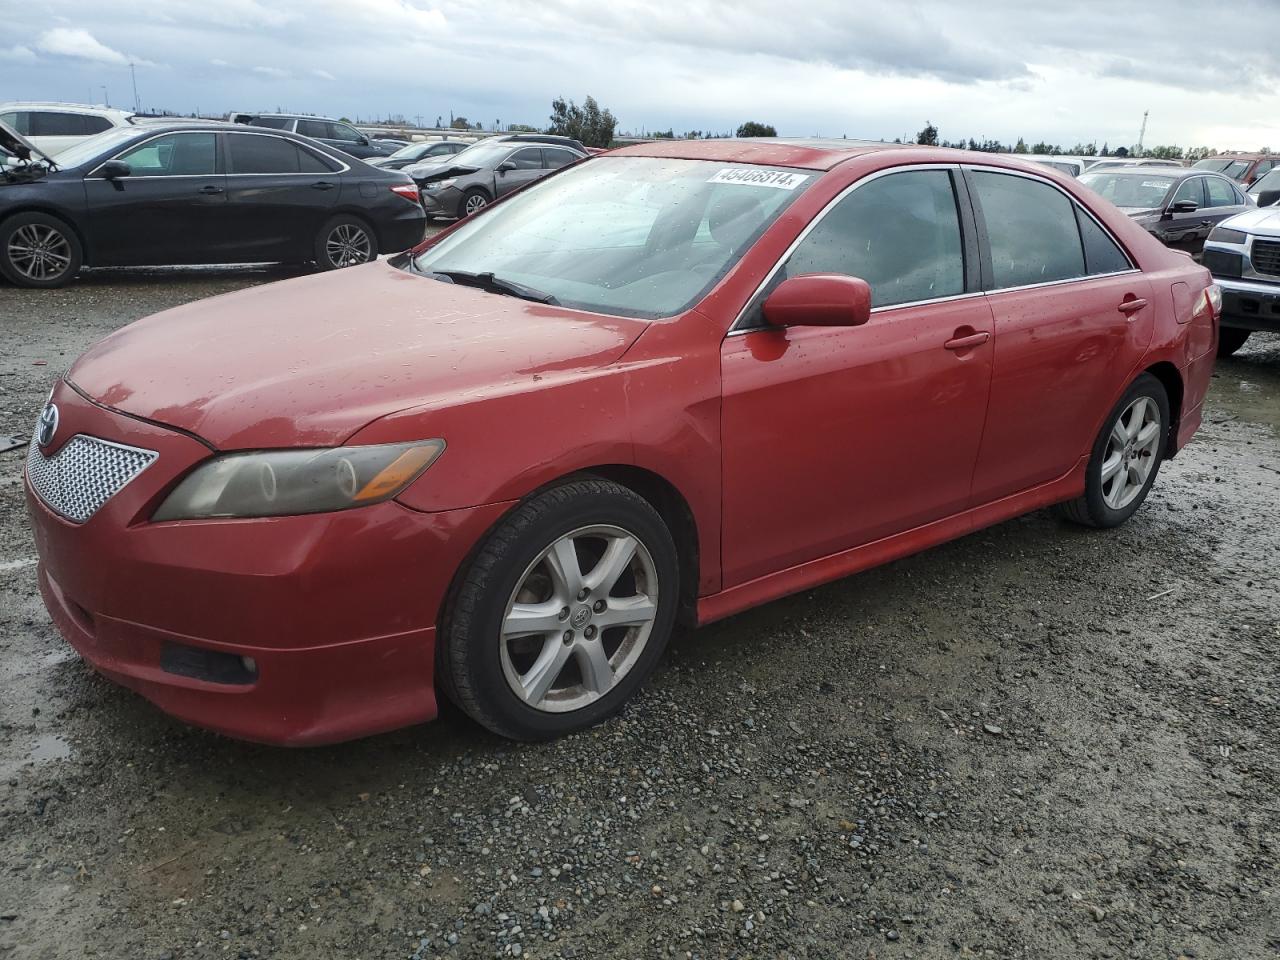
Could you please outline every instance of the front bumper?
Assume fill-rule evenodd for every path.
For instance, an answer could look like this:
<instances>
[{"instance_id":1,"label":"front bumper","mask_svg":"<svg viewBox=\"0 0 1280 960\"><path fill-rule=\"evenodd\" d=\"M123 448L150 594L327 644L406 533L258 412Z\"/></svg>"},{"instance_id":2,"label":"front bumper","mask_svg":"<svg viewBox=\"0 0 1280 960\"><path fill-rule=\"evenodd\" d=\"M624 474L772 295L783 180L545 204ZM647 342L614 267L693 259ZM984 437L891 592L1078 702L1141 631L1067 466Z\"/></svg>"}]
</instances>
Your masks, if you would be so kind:
<instances>
[{"instance_id":1,"label":"front bumper","mask_svg":"<svg viewBox=\"0 0 1280 960\"><path fill-rule=\"evenodd\" d=\"M435 627L448 586L468 551L505 509L504 504L432 514L416 512L393 501L348 511L299 517L154 523L147 519L184 473L212 453L193 438L89 404L61 383L54 396L62 412L61 441L79 433L159 451L157 460L80 525L50 510L26 483L27 502L40 561L39 584L50 615L62 635L103 675L132 689L177 718L238 738L284 745L310 745L350 739L428 720L438 711L433 686ZM188 668L203 659L234 664L251 657L254 672L230 677Z\"/></svg>"},{"instance_id":2,"label":"front bumper","mask_svg":"<svg viewBox=\"0 0 1280 960\"><path fill-rule=\"evenodd\" d=\"M1221 326L1256 331L1280 331L1280 282L1274 283L1249 279L1215 277L1214 281L1222 288L1223 296Z\"/></svg>"}]
</instances>

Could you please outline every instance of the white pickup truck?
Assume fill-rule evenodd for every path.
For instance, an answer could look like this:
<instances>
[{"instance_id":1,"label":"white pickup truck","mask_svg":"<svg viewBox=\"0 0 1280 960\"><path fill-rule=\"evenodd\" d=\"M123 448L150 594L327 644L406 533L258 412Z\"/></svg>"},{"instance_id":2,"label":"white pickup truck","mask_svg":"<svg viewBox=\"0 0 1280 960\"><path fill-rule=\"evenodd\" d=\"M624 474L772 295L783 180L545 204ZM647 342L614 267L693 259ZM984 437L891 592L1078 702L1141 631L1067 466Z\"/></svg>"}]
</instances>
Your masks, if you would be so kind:
<instances>
[{"instance_id":1,"label":"white pickup truck","mask_svg":"<svg viewBox=\"0 0 1280 960\"><path fill-rule=\"evenodd\" d=\"M1247 211L1225 220L1212 230L1205 244L1202 261L1222 289L1223 300L1218 355L1228 356L1236 352L1254 331L1280 331L1280 206L1267 206Z\"/></svg>"}]
</instances>

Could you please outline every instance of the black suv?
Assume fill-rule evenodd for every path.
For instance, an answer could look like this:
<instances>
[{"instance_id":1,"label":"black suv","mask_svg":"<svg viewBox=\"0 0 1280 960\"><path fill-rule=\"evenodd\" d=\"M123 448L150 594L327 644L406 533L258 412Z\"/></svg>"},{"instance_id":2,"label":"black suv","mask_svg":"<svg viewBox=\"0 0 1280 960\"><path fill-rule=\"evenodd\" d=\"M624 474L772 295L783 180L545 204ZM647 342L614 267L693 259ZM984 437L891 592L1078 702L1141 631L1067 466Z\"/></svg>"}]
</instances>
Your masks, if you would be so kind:
<instances>
[{"instance_id":1,"label":"black suv","mask_svg":"<svg viewBox=\"0 0 1280 960\"><path fill-rule=\"evenodd\" d=\"M388 156L400 147L394 143L382 143L362 133L350 124L343 121L317 116L276 113L269 114L247 113L231 113L228 118L230 122L289 131L313 139L356 158L365 159Z\"/></svg>"}]
</instances>

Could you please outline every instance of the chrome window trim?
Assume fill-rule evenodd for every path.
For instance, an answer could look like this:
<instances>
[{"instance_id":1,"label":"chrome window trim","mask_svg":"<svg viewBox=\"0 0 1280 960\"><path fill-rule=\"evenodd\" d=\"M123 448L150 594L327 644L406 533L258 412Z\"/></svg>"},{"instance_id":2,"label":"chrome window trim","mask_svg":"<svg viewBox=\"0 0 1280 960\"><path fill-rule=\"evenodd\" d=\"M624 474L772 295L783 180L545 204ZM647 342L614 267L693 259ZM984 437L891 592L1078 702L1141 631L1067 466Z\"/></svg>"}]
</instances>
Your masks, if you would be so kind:
<instances>
[{"instance_id":1,"label":"chrome window trim","mask_svg":"<svg viewBox=\"0 0 1280 960\"><path fill-rule=\"evenodd\" d=\"M311 149L306 145L272 132L249 130L173 130L157 133L134 142L114 155L100 162L84 179L89 180L103 181L108 178L93 175L106 163L119 159L123 155L164 136L200 134L273 137L291 144L301 149ZM132 175L122 179L135 180L148 180L207 179L211 177L282 176L323 176L323 173L262 173L258 174L246 173L216 173L189 175ZM328 171L332 176L350 171L351 167L340 159L321 154L327 159L340 164L341 169L336 171Z\"/></svg>"},{"instance_id":2,"label":"chrome window trim","mask_svg":"<svg viewBox=\"0 0 1280 960\"><path fill-rule=\"evenodd\" d=\"M1113 232L1073 195L1052 180L1034 172L982 164L952 163L932 164L905 164L877 171L847 186L823 208L789 246L747 300L728 330L726 337L759 331L768 327L741 328L740 324L751 305L814 227L825 217L832 208L858 187L886 175L917 170L968 170L1001 174L1018 177L1045 184L1061 193L1072 205L1085 213L1115 245L1129 263L1130 269L1098 274L1093 274L1013 287L995 287L989 290L969 291L951 296L872 307L872 315L900 309L988 296L998 294L1142 273L1124 246L1118 241Z\"/></svg>"}]
</instances>

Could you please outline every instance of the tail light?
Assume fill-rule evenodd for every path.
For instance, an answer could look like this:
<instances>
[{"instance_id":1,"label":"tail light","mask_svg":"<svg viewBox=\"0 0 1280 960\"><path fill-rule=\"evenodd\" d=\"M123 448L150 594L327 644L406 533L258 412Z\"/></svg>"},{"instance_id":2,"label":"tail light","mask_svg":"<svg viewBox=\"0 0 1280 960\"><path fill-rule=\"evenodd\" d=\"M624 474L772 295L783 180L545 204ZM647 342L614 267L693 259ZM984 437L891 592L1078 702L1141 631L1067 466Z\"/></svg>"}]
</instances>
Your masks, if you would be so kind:
<instances>
[{"instance_id":1,"label":"tail light","mask_svg":"<svg viewBox=\"0 0 1280 960\"><path fill-rule=\"evenodd\" d=\"M390 191L416 204L420 204L420 196L418 186L414 183L408 183L404 184L397 184L390 187Z\"/></svg>"},{"instance_id":2,"label":"tail light","mask_svg":"<svg viewBox=\"0 0 1280 960\"><path fill-rule=\"evenodd\" d=\"M1207 308L1210 313L1215 319L1221 317L1223 300L1222 299L1222 288L1216 283L1212 283L1204 289L1203 300L1203 308Z\"/></svg>"}]
</instances>

